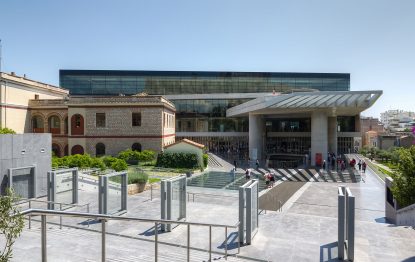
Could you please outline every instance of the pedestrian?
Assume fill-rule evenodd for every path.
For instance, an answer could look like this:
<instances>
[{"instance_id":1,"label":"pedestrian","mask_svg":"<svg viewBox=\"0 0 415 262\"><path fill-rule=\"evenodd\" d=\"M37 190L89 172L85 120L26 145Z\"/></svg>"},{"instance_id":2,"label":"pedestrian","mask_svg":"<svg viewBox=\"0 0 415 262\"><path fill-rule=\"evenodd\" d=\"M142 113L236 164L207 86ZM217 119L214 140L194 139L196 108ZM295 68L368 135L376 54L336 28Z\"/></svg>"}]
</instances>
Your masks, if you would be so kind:
<instances>
[{"instance_id":1,"label":"pedestrian","mask_svg":"<svg viewBox=\"0 0 415 262\"><path fill-rule=\"evenodd\" d=\"M275 175L272 171L270 174L270 178L271 188L274 186L275 180Z\"/></svg>"},{"instance_id":2,"label":"pedestrian","mask_svg":"<svg viewBox=\"0 0 415 262\"><path fill-rule=\"evenodd\" d=\"M361 171L362 165L361 159L360 161L359 159L358 166L359 171Z\"/></svg>"},{"instance_id":3,"label":"pedestrian","mask_svg":"<svg viewBox=\"0 0 415 262\"><path fill-rule=\"evenodd\" d=\"M363 173L365 173L366 169L367 166L365 162L364 161L362 165Z\"/></svg>"},{"instance_id":4,"label":"pedestrian","mask_svg":"<svg viewBox=\"0 0 415 262\"><path fill-rule=\"evenodd\" d=\"M267 188L269 188L270 182L270 178L269 173L266 173L264 176L264 177L266 184Z\"/></svg>"},{"instance_id":5,"label":"pedestrian","mask_svg":"<svg viewBox=\"0 0 415 262\"><path fill-rule=\"evenodd\" d=\"M238 161L234 160L234 164L235 170L237 167L237 162Z\"/></svg>"},{"instance_id":6,"label":"pedestrian","mask_svg":"<svg viewBox=\"0 0 415 262\"><path fill-rule=\"evenodd\" d=\"M250 172L249 168L245 170L247 171L245 173L246 177L245 175L246 179L246 180L250 180Z\"/></svg>"},{"instance_id":7,"label":"pedestrian","mask_svg":"<svg viewBox=\"0 0 415 262\"><path fill-rule=\"evenodd\" d=\"M322 167L324 171L326 168L326 162L327 161L323 160L323 164Z\"/></svg>"},{"instance_id":8,"label":"pedestrian","mask_svg":"<svg viewBox=\"0 0 415 262\"><path fill-rule=\"evenodd\" d=\"M257 158L256 163L256 168L258 171L259 167L259 160Z\"/></svg>"}]
</instances>

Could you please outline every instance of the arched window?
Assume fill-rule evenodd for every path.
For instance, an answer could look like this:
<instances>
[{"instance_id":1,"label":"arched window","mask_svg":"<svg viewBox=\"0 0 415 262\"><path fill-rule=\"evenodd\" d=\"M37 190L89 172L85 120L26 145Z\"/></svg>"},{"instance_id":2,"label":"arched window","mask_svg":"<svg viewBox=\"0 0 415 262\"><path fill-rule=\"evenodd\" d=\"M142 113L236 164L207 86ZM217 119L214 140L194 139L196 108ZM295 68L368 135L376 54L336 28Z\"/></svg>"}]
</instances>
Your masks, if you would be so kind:
<instances>
[{"instance_id":1,"label":"arched window","mask_svg":"<svg viewBox=\"0 0 415 262\"><path fill-rule=\"evenodd\" d=\"M71 135L83 135L84 133L84 119L81 114L76 114L71 117Z\"/></svg>"},{"instance_id":2,"label":"arched window","mask_svg":"<svg viewBox=\"0 0 415 262\"><path fill-rule=\"evenodd\" d=\"M55 143L52 143L52 152L53 152L55 156L60 157L61 157L61 150L59 145Z\"/></svg>"},{"instance_id":3,"label":"arched window","mask_svg":"<svg viewBox=\"0 0 415 262\"><path fill-rule=\"evenodd\" d=\"M132 145L132 149L133 151L137 151L141 152L142 151L142 147L140 143L135 143Z\"/></svg>"},{"instance_id":4,"label":"arched window","mask_svg":"<svg viewBox=\"0 0 415 262\"><path fill-rule=\"evenodd\" d=\"M84 154L84 150L82 146L80 145L76 145L72 147L71 151L71 155L80 154Z\"/></svg>"},{"instance_id":5,"label":"arched window","mask_svg":"<svg viewBox=\"0 0 415 262\"><path fill-rule=\"evenodd\" d=\"M96 155L97 157L105 155L105 145L103 143L99 143L97 144L96 145Z\"/></svg>"},{"instance_id":6,"label":"arched window","mask_svg":"<svg viewBox=\"0 0 415 262\"><path fill-rule=\"evenodd\" d=\"M55 134L60 134L60 118L58 116L54 115L55 116L50 116L48 120L49 130L50 133Z\"/></svg>"},{"instance_id":7,"label":"arched window","mask_svg":"<svg viewBox=\"0 0 415 262\"><path fill-rule=\"evenodd\" d=\"M32 132L35 133L43 133L44 131L44 125L43 118L40 116L34 116L32 119Z\"/></svg>"}]
</instances>

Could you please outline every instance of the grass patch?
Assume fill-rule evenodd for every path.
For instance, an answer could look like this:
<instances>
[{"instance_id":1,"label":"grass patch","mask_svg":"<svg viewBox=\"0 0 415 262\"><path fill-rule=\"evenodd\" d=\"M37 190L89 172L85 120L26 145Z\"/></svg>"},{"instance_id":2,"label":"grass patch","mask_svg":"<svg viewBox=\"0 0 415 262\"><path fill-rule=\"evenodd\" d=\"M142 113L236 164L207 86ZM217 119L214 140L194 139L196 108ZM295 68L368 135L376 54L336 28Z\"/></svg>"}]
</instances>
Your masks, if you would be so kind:
<instances>
[{"instance_id":1,"label":"grass patch","mask_svg":"<svg viewBox=\"0 0 415 262\"><path fill-rule=\"evenodd\" d=\"M149 178L148 181L150 184L159 182L160 181L162 180L159 178Z\"/></svg>"}]
</instances>

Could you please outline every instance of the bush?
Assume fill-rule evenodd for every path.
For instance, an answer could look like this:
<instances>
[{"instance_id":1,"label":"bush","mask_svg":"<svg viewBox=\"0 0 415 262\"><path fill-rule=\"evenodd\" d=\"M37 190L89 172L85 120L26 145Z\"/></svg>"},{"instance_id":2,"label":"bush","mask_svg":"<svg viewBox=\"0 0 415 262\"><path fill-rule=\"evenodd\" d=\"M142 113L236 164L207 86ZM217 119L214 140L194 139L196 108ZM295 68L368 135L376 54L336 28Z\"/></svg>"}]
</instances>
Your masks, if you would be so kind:
<instances>
[{"instance_id":1,"label":"bush","mask_svg":"<svg viewBox=\"0 0 415 262\"><path fill-rule=\"evenodd\" d=\"M78 154L75 155L67 156L61 158L54 156L52 158L52 168L56 168L64 166L72 168L74 167L83 168L99 168L104 171L106 167L102 159L100 158L91 157L90 155L86 154L82 155Z\"/></svg>"},{"instance_id":2,"label":"bush","mask_svg":"<svg viewBox=\"0 0 415 262\"><path fill-rule=\"evenodd\" d=\"M106 167L111 167L112 163L116 161L117 159L117 158L110 156L106 156L102 158L103 161Z\"/></svg>"},{"instance_id":3,"label":"bush","mask_svg":"<svg viewBox=\"0 0 415 262\"><path fill-rule=\"evenodd\" d=\"M133 151L132 149L129 149L122 151L118 154L117 158L121 159L127 162L130 161L135 160L136 158L136 151Z\"/></svg>"},{"instance_id":4,"label":"bush","mask_svg":"<svg viewBox=\"0 0 415 262\"><path fill-rule=\"evenodd\" d=\"M203 154L203 164L205 168L208 166L208 154Z\"/></svg>"},{"instance_id":5,"label":"bush","mask_svg":"<svg viewBox=\"0 0 415 262\"><path fill-rule=\"evenodd\" d=\"M127 169L128 167L128 166L125 160L121 159L117 159L111 164L111 168L118 172L118 171L122 171Z\"/></svg>"},{"instance_id":6,"label":"bush","mask_svg":"<svg viewBox=\"0 0 415 262\"><path fill-rule=\"evenodd\" d=\"M100 170L104 170L106 169L106 165L105 164L101 158L92 158L91 165L90 167L95 168L100 168Z\"/></svg>"},{"instance_id":7,"label":"bush","mask_svg":"<svg viewBox=\"0 0 415 262\"><path fill-rule=\"evenodd\" d=\"M148 174L144 173L145 172L141 172L139 173L134 173L128 174L128 184L133 184L138 183L143 184L147 183L148 179L149 179Z\"/></svg>"},{"instance_id":8,"label":"bush","mask_svg":"<svg viewBox=\"0 0 415 262\"><path fill-rule=\"evenodd\" d=\"M122 159L126 161L127 163L136 164L139 162L146 162L153 161L155 158L155 152L150 150L145 150L141 152L137 151L134 151L130 149L129 149L119 152L118 157L120 159Z\"/></svg>"},{"instance_id":9,"label":"bush","mask_svg":"<svg viewBox=\"0 0 415 262\"><path fill-rule=\"evenodd\" d=\"M157 167L174 168L190 168L188 169L200 168L198 161L198 158L196 154L188 153L160 153L158 156L156 164Z\"/></svg>"},{"instance_id":10,"label":"bush","mask_svg":"<svg viewBox=\"0 0 415 262\"><path fill-rule=\"evenodd\" d=\"M13 130L8 128L0 128L0 134L15 134L17 133Z\"/></svg>"},{"instance_id":11,"label":"bush","mask_svg":"<svg viewBox=\"0 0 415 262\"><path fill-rule=\"evenodd\" d=\"M153 151L149 150L145 150L141 152L137 152L136 150L136 156L138 161L147 162L153 161L155 159L156 153Z\"/></svg>"}]
</instances>

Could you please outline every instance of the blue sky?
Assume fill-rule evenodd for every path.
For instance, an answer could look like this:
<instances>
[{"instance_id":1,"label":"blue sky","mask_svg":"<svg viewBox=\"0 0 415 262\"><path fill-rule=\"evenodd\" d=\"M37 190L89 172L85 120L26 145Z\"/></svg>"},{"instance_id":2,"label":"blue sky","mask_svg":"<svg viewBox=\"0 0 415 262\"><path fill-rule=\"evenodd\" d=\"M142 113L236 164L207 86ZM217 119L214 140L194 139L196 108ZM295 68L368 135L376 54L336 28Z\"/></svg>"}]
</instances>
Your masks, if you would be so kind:
<instances>
[{"instance_id":1,"label":"blue sky","mask_svg":"<svg viewBox=\"0 0 415 262\"><path fill-rule=\"evenodd\" d=\"M3 48L2 71L14 71L20 75L26 74L29 78L58 85L58 69L176 70L308 72L351 72L351 90L382 89L384 94L374 107L362 114L376 117L384 110L396 108L415 111L415 0L392 1L388 0L315 0L271 1L255 0L251 1L237 0L142 1L134 0L107 1L89 0L38 0L34 1L20 0L0 0L0 36Z\"/></svg>"}]
</instances>

